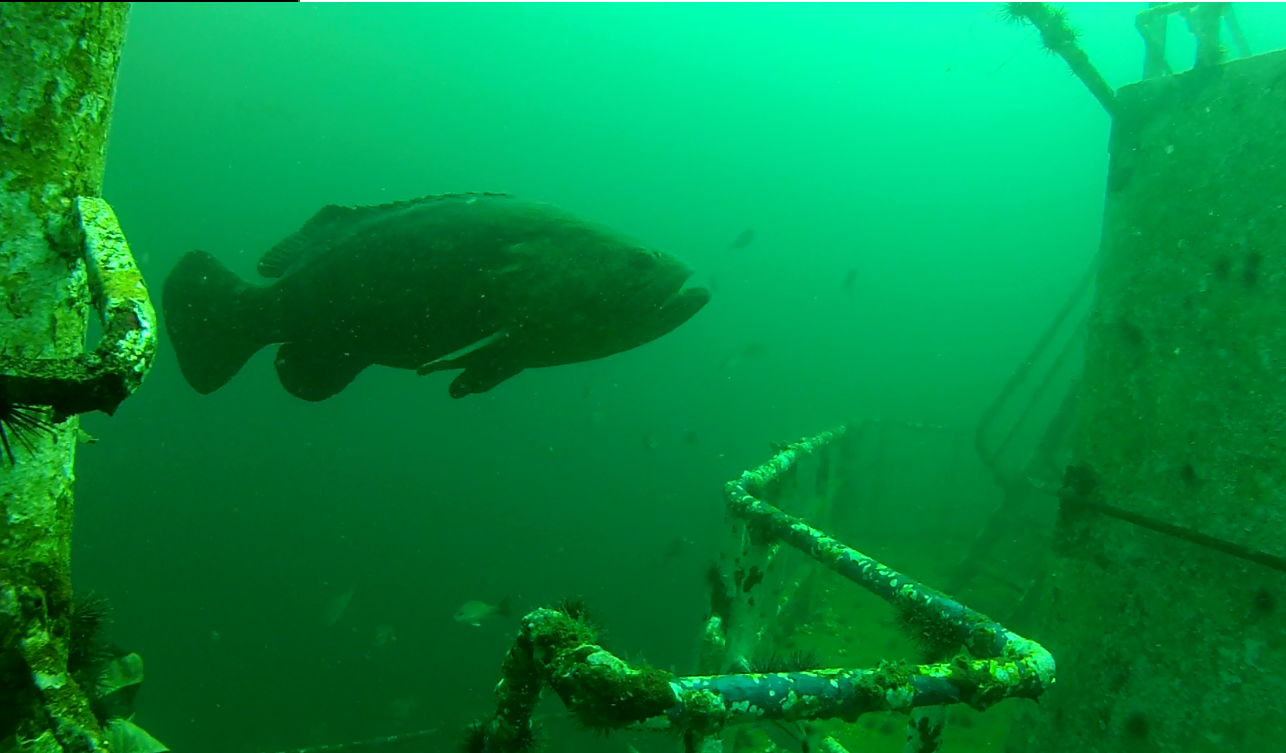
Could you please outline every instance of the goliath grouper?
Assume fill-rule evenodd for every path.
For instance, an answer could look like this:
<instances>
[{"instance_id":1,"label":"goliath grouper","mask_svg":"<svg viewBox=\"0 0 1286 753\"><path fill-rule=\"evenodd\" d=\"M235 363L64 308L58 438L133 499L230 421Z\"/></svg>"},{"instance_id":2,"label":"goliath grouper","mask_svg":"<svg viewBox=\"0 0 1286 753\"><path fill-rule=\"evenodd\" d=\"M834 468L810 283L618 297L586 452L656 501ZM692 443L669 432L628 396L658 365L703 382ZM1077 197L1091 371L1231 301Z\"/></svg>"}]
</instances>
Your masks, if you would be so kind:
<instances>
[{"instance_id":1,"label":"goliath grouper","mask_svg":"<svg viewBox=\"0 0 1286 753\"><path fill-rule=\"evenodd\" d=\"M263 286L244 282L210 255L197 250L186 255L166 279L162 296L166 325L184 377L195 390L205 395L222 387L265 345L281 343L274 366L285 389L299 398L318 402L341 392L366 366L381 365L426 373L463 368L448 387L453 399L487 391L526 369L589 361L636 348L670 332L688 320L710 300L703 287L683 288L693 271L676 257L641 247L636 242L553 207L498 194L461 194L430 197L372 207L326 206L295 233L268 251L258 264L259 274L277 281Z\"/></svg>"}]
</instances>

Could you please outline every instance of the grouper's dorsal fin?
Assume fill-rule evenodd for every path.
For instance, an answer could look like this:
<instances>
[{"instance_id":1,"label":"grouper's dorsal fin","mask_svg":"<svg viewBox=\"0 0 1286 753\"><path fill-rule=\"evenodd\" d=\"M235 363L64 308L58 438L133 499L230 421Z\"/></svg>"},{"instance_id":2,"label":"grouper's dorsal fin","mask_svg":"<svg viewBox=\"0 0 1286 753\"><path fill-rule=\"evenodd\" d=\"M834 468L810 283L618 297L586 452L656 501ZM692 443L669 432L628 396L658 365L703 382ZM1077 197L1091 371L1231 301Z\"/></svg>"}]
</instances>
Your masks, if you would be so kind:
<instances>
[{"instance_id":1,"label":"grouper's dorsal fin","mask_svg":"<svg viewBox=\"0 0 1286 753\"><path fill-rule=\"evenodd\" d=\"M314 257L322 255L351 230L367 221L413 209L422 205L449 202L459 202L470 204L481 199L514 198L508 194L494 193L457 193L436 195L379 205L352 207L329 205L323 208L297 231L277 244L264 255L258 264L258 272L265 278L278 278L283 276L305 256Z\"/></svg>"},{"instance_id":2,"label":"grouper's dorsal fin","mask_svg":"<svg viewBox=\"0 0 1286 753\"><path fill-rule=\"evenodd\" d=\"M278 278L282 276L307 253L324 251L336 234L335 230L348 222L352 213L361 211L335 205L329 205L324 207L298 230L271 248L259 261L257 269L263 277Z\"/></svg>"}]
</instances>

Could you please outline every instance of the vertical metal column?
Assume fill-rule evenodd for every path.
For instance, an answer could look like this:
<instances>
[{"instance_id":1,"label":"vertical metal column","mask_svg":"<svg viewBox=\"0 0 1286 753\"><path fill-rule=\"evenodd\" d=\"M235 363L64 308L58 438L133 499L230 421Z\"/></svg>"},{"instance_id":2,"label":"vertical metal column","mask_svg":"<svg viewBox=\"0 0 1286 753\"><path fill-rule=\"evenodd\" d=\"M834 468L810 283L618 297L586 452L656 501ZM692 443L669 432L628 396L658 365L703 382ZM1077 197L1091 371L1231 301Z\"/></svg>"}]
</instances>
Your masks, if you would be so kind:
<instances>
[{"instance_id":1,"label":"vertical metal column","mask_svg":"<svg viewBox=\"0 0 1286 753\"><path fill-rule=\"evenodd\" d=\"M70 555L77 414L88 407L73 394L62 407L40 394L75 383L58 380L77 371L83 377L106 362L75 361L84 355L93 283L133 269L132 261L116 265L114 252L102 257L110 268L100 268L84 249L125 249L109 210L99 199L117 70L129 7L127 3L7 3L0 4L0 378L0 406L12 455L0 459L0 665L7 669L3 716L12 729L0 730L0 738L15 735L23 750L46 752L104 750L102 734L83 693L67 671L71 592ZM132 317L143 337L134 341L148 357L137 363L144 372L150 361L149 305ZM9 687L10 669L30 683L29 688ZM104 307L118 300L115 289L104 292ZM34 372L21 372L18 364L38 364Z\"/></svg>"},{"instance_id":2,"label":"vertical metal column","mask_svg":"<svg viewBox=\"0 0 1286 753\"><path fill-rule=\"evenodd\" d=\"M1038 607L1036 636L1060 659L1060 682L1014 730L1008 751L1050 753L1150 753L1280 749L1286 734L1281 678L1286 671L1286 417L1286 102L1286 53L1280 52L1148 80L1120 89L1115 100L1097 296L1089 324L1085 374L1080 386L1078 418L1055 537L1056 559Z\"/></svg>"}]
</instances>

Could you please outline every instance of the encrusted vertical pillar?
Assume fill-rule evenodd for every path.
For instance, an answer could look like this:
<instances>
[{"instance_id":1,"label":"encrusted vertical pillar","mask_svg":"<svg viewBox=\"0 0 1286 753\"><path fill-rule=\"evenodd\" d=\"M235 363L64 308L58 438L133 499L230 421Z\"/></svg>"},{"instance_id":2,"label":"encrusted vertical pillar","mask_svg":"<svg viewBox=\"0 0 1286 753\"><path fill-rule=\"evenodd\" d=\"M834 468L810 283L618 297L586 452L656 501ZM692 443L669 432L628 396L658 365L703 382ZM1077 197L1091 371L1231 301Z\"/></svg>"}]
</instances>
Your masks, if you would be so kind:
<instances>
[{"instance_id":1,"label":"encrusted vertical pillar","mask_svg":"<svg viewBox=\"0 0 1286 753\"><path fill-rule=\"evenodd\" d=\"M1127 86L1116 95L1099 274L1069 471L1055 537L1056 559L1032 635L1058 659L1058 684L1011 732L1012 753L1189 753L1285 750L1286 578L1272 560L1286 557L1286 53L1278 52Z\"/></svg>"},{"instance_id":2,"label":"encrusted vertical pillar","mask_svg":"<svg viewBox=\"0 0 1286 753\"><path fill-rule=\"evenodd\" d=\"M129 6L125 3L36 3L0 2L0 355L7 359L69 359L84 352L90 304L83 247L74 199L100 196L114 88ZM15 462L0 457L0 661L5 670L5 707L0 716L12 729L0 730L0 740L13 734L24 751L84 751L101 749L101 734L83 694L67 673L67 645L71 602L70 567L73 467L78 423L74 415L48 432L28 432L29 448L17 443L9 427ZM0 394L0 410L13 411L12 402ZM30 688L15 687L14 676L30 682Z\"/></svg>"}]
</instances>

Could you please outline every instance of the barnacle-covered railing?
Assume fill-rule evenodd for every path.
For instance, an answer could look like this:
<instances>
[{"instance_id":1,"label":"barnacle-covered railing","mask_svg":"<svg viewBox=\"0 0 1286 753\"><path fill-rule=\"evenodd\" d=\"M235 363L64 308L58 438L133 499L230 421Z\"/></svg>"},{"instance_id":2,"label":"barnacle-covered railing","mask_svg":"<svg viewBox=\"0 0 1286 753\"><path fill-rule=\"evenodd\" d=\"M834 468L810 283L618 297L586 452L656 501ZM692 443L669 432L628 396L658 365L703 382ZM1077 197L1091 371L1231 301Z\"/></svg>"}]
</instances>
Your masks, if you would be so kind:
<instances>
[{"instance_id":1,"label":"barnacle-covered railing","mask_svg":"<svg viewBox=\"0 0 1286 753\"><path fill-rule=\"evenodd\" d=\"M683 677L621 659L600 646L598 629L577 601L535 610L523 618L519 636L505 658L496 691L497 713L470 728L467 748L472 751L498 753L526 750L534 741L532 714L545 689L552 689L587 728L606 730L630 728L674 731L682 735L687 750L722 749L722 732L737 725L838 719L851 723L866 712L922 710L912 716L908 751L935 750L940 743L943 705L963 703L982 710L1007 697L1038 698L1054 681L1055 662L1047 650L952 599L905 576L784 512L772 502L794 497L801 459L816 457L815 501L828 502L838 481L845 427L785 446L765 464L728 483L723 492L733 531L721 563L704 636L702 675ZM936 660L919 666L889 661L872 668L844 668L758 673L748 671L747 655L762 648L786 597L801 580L774 564L782 546L789 546L890 603ZM812 741L831 751L842 749L835 740Z\"/></svg>"}]
</instances>

